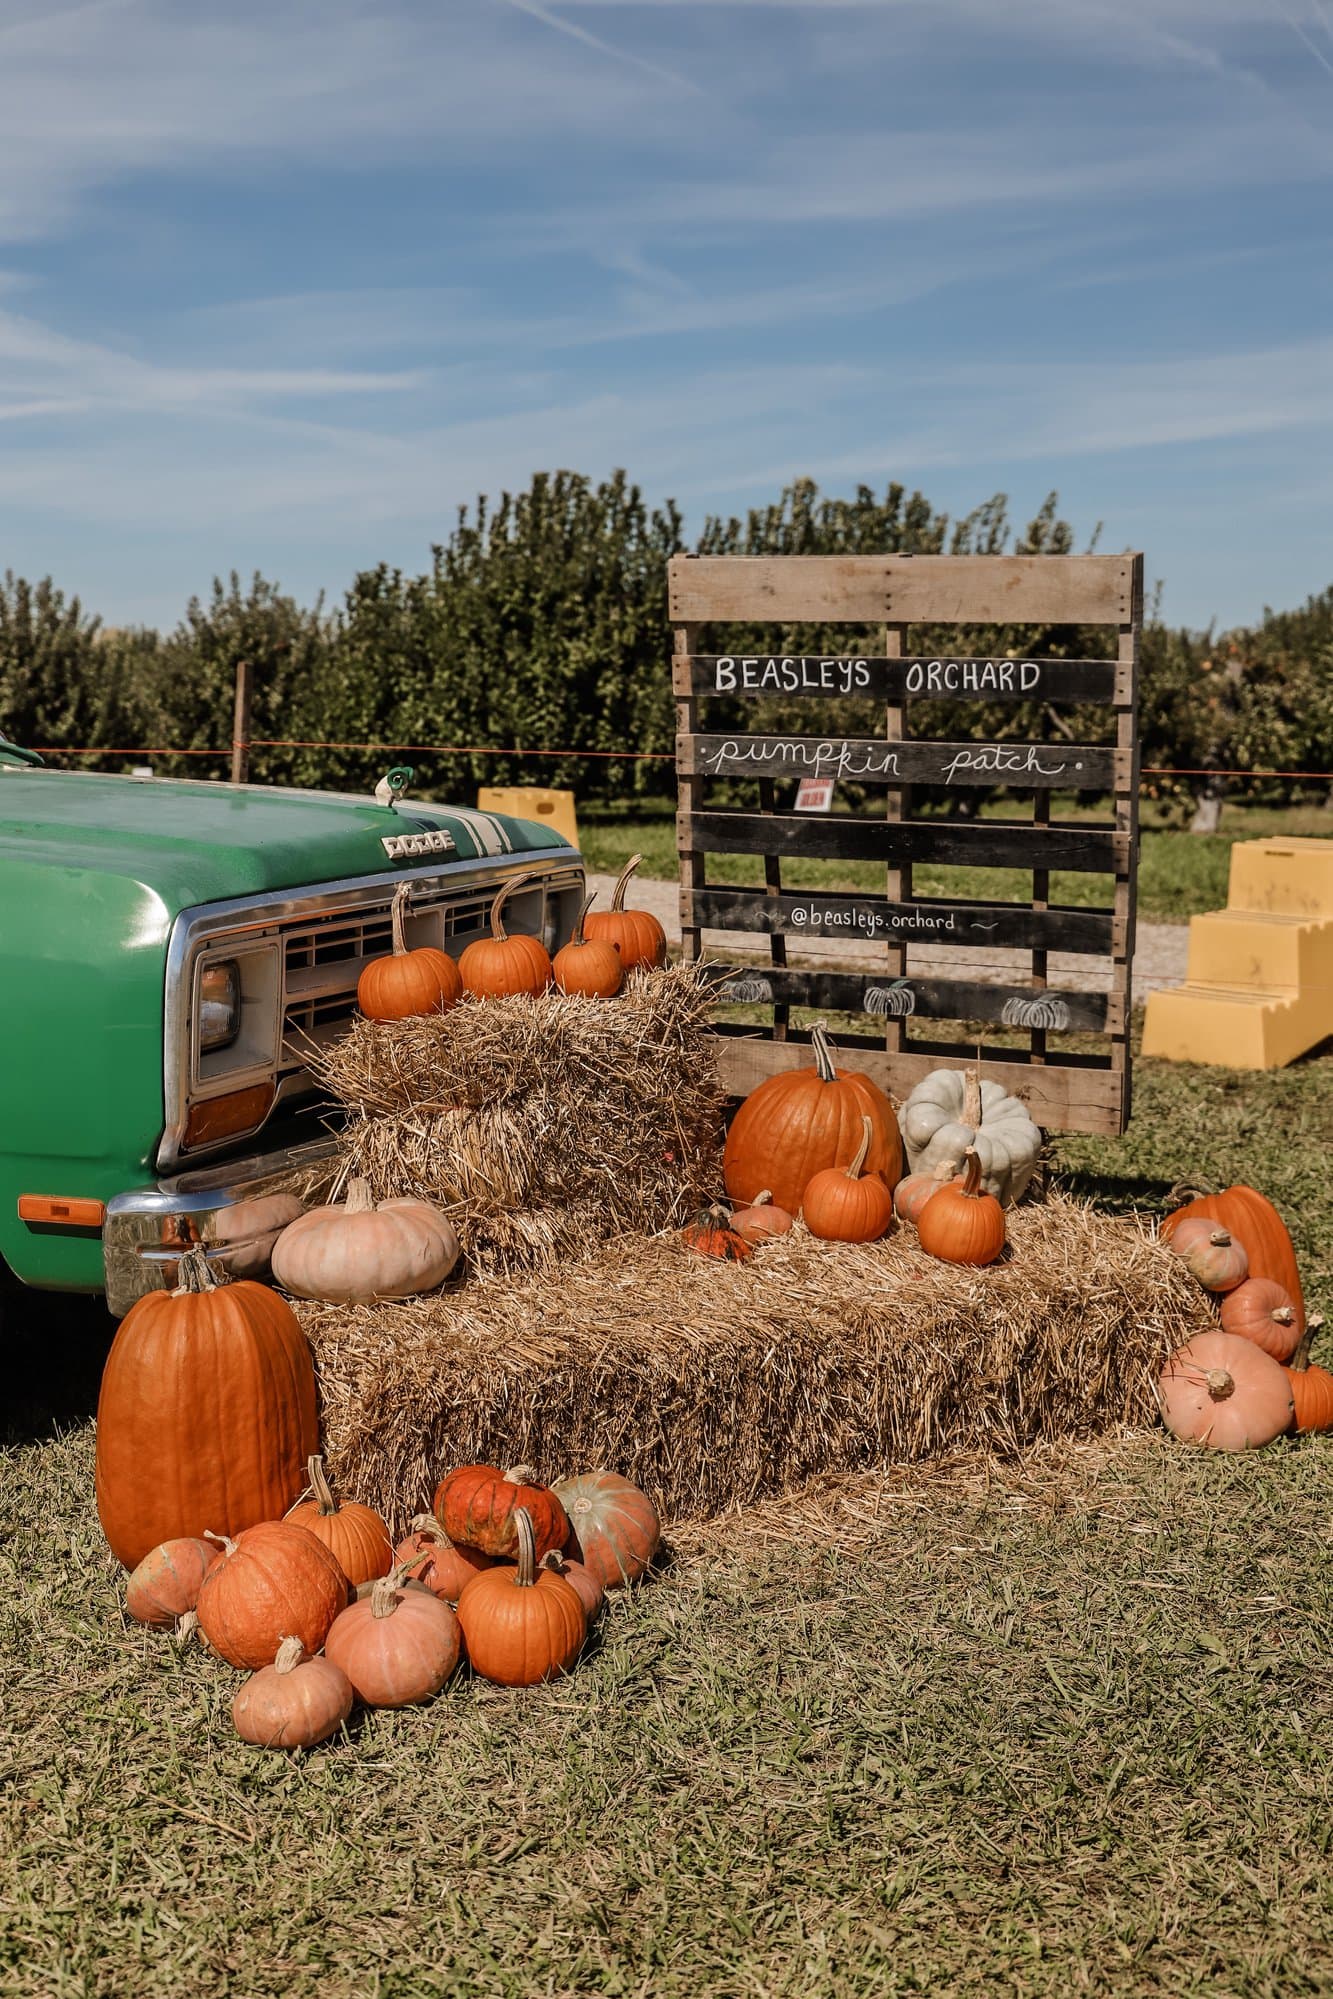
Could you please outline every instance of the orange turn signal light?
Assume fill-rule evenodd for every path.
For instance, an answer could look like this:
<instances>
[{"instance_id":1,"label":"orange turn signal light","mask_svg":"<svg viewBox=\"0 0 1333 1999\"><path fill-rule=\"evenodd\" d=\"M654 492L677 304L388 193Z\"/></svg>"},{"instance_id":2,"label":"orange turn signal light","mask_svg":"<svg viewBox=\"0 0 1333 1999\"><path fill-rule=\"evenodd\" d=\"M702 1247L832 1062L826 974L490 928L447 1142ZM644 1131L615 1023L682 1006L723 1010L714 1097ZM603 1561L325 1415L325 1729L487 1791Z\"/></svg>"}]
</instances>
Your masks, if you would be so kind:
<instances>
[{"instance_id":1,"label":"orange turn signal light","mask_svg":"<svg viewBox=\"0 0 1333 1999\"><path fill-rule=\"evenodd\" d=\"M250 1132L257 1128L267 1116L276 1094L274 1083L267 1082L194 1104L189 1111L184 1136L185 1147L196 1147L228 1137Z\"/></svg>"},{"instance_id":2,"label":"orange turn signal light","mask_svg":"<svg viewBox=\"0 0 1333 1999\"><path fill-rule=\"evenodd\" d=\"M105 1204L100 1200L87 1198L28 1195L18 1196L18 1217L27 1223L101 1229L105 1218Z\"/></svg>"}]
</instances>

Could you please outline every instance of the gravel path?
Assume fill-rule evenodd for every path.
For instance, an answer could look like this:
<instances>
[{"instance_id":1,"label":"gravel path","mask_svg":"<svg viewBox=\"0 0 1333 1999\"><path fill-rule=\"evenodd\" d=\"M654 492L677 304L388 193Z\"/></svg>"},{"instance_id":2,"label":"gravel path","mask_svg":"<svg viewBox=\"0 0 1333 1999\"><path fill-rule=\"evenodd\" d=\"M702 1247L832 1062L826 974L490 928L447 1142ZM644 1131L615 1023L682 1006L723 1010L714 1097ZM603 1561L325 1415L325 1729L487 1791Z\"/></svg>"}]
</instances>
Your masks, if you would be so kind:
<instances>
[{"instance_id":1,"label":"gravel path","mask_svg":"<svg viewBox=\"0 0 1333 1999\"><path fill-rule=\"evenodd\" d=\"M1185 977L1188 926L1139 923L1134 968L1134 995L1180 983ZM676 883L635 877L630 898L632 905L651 911L663 925L671 944L680 940L679 893ZM1109 967L1081 955L1052 953L1047 967L1050 984L1070 990L1103 990L1109 986ZM1000 983L1026 976L1031 966L1028 955L999 947L970 951L965 960L967 976ZM787 940L791 964L856 970L873 969L883 964L883 956L863 951L824 951ZM960 954L908 946L907 971L919 977L958 974ZM736 933L709 930L704 932L704 947L728 959L759 958L758 942L749 954L736 949ZM609 903L615 877L589 874L587 887L598 892L599 906Z\"/></svg>"}]
</instances>

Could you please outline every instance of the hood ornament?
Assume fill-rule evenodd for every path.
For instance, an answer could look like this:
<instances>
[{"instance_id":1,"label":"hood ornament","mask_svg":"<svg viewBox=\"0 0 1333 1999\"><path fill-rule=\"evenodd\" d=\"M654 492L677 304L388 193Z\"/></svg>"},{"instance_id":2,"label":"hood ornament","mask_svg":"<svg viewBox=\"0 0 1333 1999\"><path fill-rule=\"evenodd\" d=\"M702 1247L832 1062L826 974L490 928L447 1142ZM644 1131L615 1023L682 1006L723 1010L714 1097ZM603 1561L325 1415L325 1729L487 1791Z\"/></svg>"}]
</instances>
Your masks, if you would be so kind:
<instances>
[{"instance_id":1,"label":"hood ornament","mask_svg":"<svg viewBox=\"0 0 1333 1999\"><path fill-rule=\"evenodd\" d=\"M375 785L374 794L376 802L387 809L394 809L414 779L414 768L406 766L394 766Z\"/></svg>"}]
</instances>

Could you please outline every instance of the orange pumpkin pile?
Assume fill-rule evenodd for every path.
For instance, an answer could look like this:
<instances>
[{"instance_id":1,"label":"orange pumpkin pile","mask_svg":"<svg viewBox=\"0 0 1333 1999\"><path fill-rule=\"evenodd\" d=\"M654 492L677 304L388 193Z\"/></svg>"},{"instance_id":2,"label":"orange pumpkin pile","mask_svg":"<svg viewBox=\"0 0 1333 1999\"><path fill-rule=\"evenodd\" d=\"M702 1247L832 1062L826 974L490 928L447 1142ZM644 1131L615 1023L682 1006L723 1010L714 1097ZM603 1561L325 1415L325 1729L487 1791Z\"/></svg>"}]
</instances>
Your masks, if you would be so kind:
<instances>
[{"instance_id":1,"label":"orange pumpkin pile","mask_svg":"<svg viewBox=\"0 0 1333 1999\"><path fill-rule=\"evenodd\" d=\"M1321 1322L1307 1318L1292 1238L1276 1207L1257 1189L1237 1184L1218 1194L1197 1195L1163 1220L1160 1235L1214 1299L1220 1330L1198 1336L1170 1359L1158 1385L1158 1399L1168 1426L1180 1437L1226 1451L1259 1447L1289 1429L1299 1433L1333 1430L1333 1375L1308 1361L1309 1335Z\"/></svg>"},{"instance_id":2,"label":"orange pumpkin pile","mask_svg":"<svg viewBox=\"0 0 1333 1999\"><path fill-rule=\"evenodd\" d=\"M216 1285L200 1251L183 1258L182 1288L142 1299L128 1312L113 1344L98 1422L98 1506L113 1550L128 1569L124 1610L139 1624L201 1638L215 1658L249 1674L232 1701L233 1722L242 1739L264 1747L311 1747L343 1729L355 1706L397 1708L432 1699L446 1686L465 1655L474 1673L509 1687L533 1686L573 1670L607 1590L642 1577L661 1540L652 1502L626 1479L601 1471L547 1488L529 1468L457 1467L438 1483L433 1513L419 1516L395 1549L383 1518L368 1506L336 1497L320 1455L307 1453L308 1493L299 1492L293 1447L314 1436L312 1363L302 1331L279 1296L254 1282ZM147 1426L126 1385L147 1355L156 1429ZM233 1490L225 1474L233 1458L240 1475ZM161 1538L144 1547L150 1522Z\"/></svg>"}]
</instances>

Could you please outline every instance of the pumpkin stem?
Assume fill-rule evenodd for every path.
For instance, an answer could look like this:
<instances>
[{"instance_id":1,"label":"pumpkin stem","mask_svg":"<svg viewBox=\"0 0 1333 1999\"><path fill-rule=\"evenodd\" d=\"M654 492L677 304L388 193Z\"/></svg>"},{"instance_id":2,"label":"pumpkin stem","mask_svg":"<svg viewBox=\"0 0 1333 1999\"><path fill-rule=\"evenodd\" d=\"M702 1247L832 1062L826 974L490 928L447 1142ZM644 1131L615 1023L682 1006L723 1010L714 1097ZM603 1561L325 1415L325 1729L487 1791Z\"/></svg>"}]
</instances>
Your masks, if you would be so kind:
<instances>
[{"instance_id":1,"label":"pumpkin stem","mask_svg":"<svg viewBox=\"0 0 1333 1999\"><path fill-rule=\"evenodd\" d=\"M302 1662L305 1655L305 1646L299 1637L285 1637L281 1642L273 1663L275 1671L280 1674L287 1674Z\"/></svg>"},{"instance_id":2,"label":"pumpkin stem","mask_svg":"<svg viewBox=\"0 0 1333 1999\"><path fill-rule=\"evenodd\" d=\"M413 1517L409 1532L431 1541L437 1545L451 1547L455 1545L445 1529L433 1514L424 1514Z\"/></svg>"},{"instance_id":3,"label":"pumpkin stem","mask_svg":"<svg viewBox=\"0 0 1333 1999\"><path fill-rule=\"evenodd\" d=\"M347 1187L345 1205L345 1212L349 1214L362 1213L371 1211L375 1205L369 1181L360 1177L349 1180Z\"/></svg>"},{"instance_id":4,"label":"pumpkin stem","mask_svg":"<svg viewBox=\"0 0 1333 1999\"><path fill-rule=\"evenodd\" d=\"M623 912L626 889L630 878L640 865L642 856L636 853L627 862L618 879L613 894L611 907L614 912Z\"/></svg>"},{"instance_id":5,"label":"pumpkin stem","mask_svg":"<svg viewBox=\"0 0 1333 1999\"><path fill-rule=\"evenodd\" d=\"M530 1516L526 1508L517 1508L513 1515L518 1538L518 1551L516 1583L517 1587L535 1587L536 1578L535 1539Z\"/></svg>"},{"instance_id":6,"label":"pumpkin stem","mask_svg":"<svg viewBox=\"0 0 1333 1999\"><path fill-rule=\"evenodd\" d=\"M821 1081L832 1084L837 1078L828 1036L826 1022L817 1022L811 1030L811 1040L814 1052L816 1070Z\"/></svg>"},{"instance_id":7,"label":"pumpkin stem","mask_svg":"<svg viewBox=\"0 0 1333 1999\"><path fill-rule=\"evenodd\" d=\"M229 1558L237 1551L237 1542L224 1534L220 1535L210 1530L204 1530L202 1538L215 1542L222 1550L224 1558Z\"/></svg>"},{"instance_id":8,"label":"pumpkin stem","mask_svg":"<svg viewBox=\"0 0 1333 1999\"><path fill-rule=\"evenodd\" d=\"M213 1276L206 1253L200 1245L196 1244L185 1250L180 1259L178 1270L178 1281L174 1295L209 1293L220 1287L220 1280Z\"/></svg>"},{"instance_id":9,"label":"pumpkin stem","mask_svg":"<svg viewBox=\"0 0 1333 1999\"><path fill-rule=\"evenodd\" d=\"M982 1121L982 1104L980 1070L979 1065L965 1070L963 1103L961 1122L975 1131L980 1128Z\"/></svg>"},{"instance_id":10,"label":"pumpkin stem","mask_svg":"<svg viewBox=\"0 0 1333 1999\"><path fill-rule=\"evenodd\" d=\"M1197 1199L1212 1198L1219 1191L1214 1187L1181 1182L1173 1185L1169 1190L1165 1198L1166 1210L1170 1212Z\"/></svg>"},{"instance_id":11,"label":"pumpkin stem","mask_svg":"<svg viewBox=\"0 0 1333 1999\"><path fill-rule=\"evenodd\" d=\"M174 1627L173 1636L178 1643L187 1644L193 1640L198 1630L198 1620L197 1611L193 1608L184 1612L178 1619Z\"/></svg>"},{"instance_id":12,"label":"pumpkin stem","mask_svg":"<svg viewBox=\"0 0 1333 1999\"><path fill-rule=\"evenodd\" d=\"M846 1174L849 1179L855 1181L861 1176L869 1150L872 1134L872 1121L868 1115L863 1115L862 1120L863 1133L860 1145L854 1157L846 1169Z\"/></svg>"},{"instance_id":13,"label":"pumpkin stem","mask_svg":"<svg viewBox=\"0 0 1333 1999\"><path fill-rule=\"evenodd\" d=\"M373 1619L382 1619L393 1614L398 1607L402 1586L410 1576L417 1563L407 1563L395 1567L386 1575L375 1580L370 1593L371 1613Z\"/></svg>"},{"instance_id":14,"label":"pumpkin stem","mask_svg":"<svg viewBox=\"0 0 1333 1999\"><path fill-rule=\"evenodd\" d=\"M541 1485L539 1472L532 1466L525 1464L521 1464L505 1471L503 1475L506 1481L513 1484Z\"/></svg>"},{"instance_id":15,"label":"pumpkin stem","mask_svg":"<svg viewBox=\"0 0 1333 1999\"><path fill-rule=\"evenodd\" d=\"M579 910L571 941L574 946L582 946L586 942L585 935L585 921L587 914L596 898L596 891L592 891L584 901Z\"/></svg>"},{"instance_id":16,"label":"pumpkin stem","mask_svg":"<svg viewBox=\"0 0 1333 1999\"><path fill-rule=\"evenodd\" d=\"M1225 1369L1215 1368L1207 1370L1205 1380L1211 1398L1216 1401L1226 1400L1234 1393L1235 1385L1233 1376Z\"/></svg>"},{"instance_id":17,"label":"pumpkin stem","mask_svg":"<svg viewBox=\"0 0 1333 1999\"><path fill-rule=\"evenodd\" d=\"M974 1147L968 1147L965 1152L962 1184L959 1190L966 1197L977 1198L981 1190L981 1172L978 1152Z\"/></svg>"},{"instance_id":18,"label":"pumpkin stem","mask_svg":"<svg viewBox=\"0 0 1333 1999\"><path fill-rule=\"evenodd\" d=\"M492 903L489 918L493 942L507 942L508 935L503 922L502 911L507 900L512 893L533 878L530 872L525 872L510 879L501 886Z\"/></svg>"},{"instance_id":19,"label":"pumpkin stem","mask_svg":"<svg viewBox=\"0 0 1333 1999\"><path fill-rule=\"evenodd\" d=\"M764 1189L756 1195L749 1204L753 1209L767 1204L771 1204L773 1199L772 1190Z\"/></svg>"},{"instance_id":20,"label":"pumpkin stem","mask_svg":"<svg viewBox=\"0 0 1333 1999\"><path fill-rule=\"evenodd\" d=\"M309 1482L321 1517L328 1517L337 1513L338 1509L321 1455L314 1455L308 1460L307 1469Z\"/></svg>"},{"instance_id":21,"label":"pumpkin stem","mask_svg":"<svg viewBox=\"0 0 1333 1999\"><path fill-rule=\"evenodd\" d=\"M1275 1323L1288 1327L1292 1325L1295 1316L1293 1307L1288 1305L1274 1309L1270 1316Z\"/></svg>"},{"instance_id":22,"label":"pumpkin stem","mask_svg":"<svg viewBox=\"0 0 1333 1999\"><path fill-rule=\"evenodd\" d=\"M410 899L411 888L409 883L403 882L395 890L391 904L392 950L394 956L407 955L408 949L405 938L404 920Z\"/></svg>"}]
</instances>

